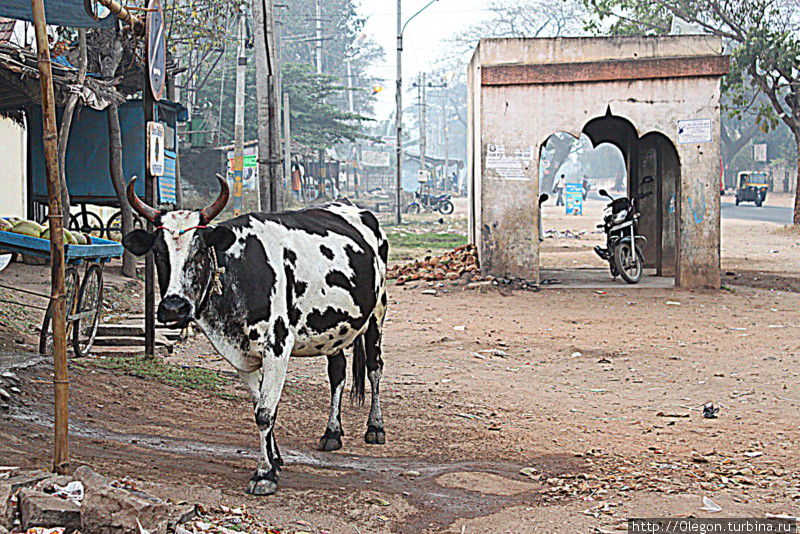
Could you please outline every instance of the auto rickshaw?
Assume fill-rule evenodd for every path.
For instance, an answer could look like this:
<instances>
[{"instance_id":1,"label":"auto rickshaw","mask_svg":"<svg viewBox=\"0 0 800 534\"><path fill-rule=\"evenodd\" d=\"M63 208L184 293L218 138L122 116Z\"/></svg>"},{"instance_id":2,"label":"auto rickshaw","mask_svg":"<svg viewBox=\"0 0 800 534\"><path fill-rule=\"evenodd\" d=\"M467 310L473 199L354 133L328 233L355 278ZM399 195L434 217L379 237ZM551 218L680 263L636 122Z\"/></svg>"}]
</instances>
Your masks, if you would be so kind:
<instances>
[{"instance_id":1,"label":"auto rickshaw","mask_svg":"<svg viewBox=\"0 0 800 534\"><path fill-rule=\"evenodd\" d=\"M743 171L738 174L738 182L735 199L736 206L741 202L754 202L757 207L761 206L766 198L769 185L769 179L766 172L748 171Z\"/></svg>"}]
</instances>

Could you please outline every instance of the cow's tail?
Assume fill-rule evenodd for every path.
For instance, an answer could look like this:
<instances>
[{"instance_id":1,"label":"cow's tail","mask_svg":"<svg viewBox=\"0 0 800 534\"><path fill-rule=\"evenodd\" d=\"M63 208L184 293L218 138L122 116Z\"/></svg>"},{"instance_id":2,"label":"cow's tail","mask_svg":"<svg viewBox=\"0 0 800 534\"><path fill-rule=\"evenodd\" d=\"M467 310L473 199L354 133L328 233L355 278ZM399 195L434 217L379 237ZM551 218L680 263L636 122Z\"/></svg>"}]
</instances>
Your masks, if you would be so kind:
<instances>
[{"instance_id":1,"label":"cow's tail","mask_svg":"<svg viewBox=\"0 0 800 534\"><path fill-rule=\"evenodd\" d=\"M366 353L364 345L364 334L357 336L353 346L353 355L352 366L353 382L350 394L351 400L363 405L365 398L366 358Z\"/></svg>"}]
</instances>

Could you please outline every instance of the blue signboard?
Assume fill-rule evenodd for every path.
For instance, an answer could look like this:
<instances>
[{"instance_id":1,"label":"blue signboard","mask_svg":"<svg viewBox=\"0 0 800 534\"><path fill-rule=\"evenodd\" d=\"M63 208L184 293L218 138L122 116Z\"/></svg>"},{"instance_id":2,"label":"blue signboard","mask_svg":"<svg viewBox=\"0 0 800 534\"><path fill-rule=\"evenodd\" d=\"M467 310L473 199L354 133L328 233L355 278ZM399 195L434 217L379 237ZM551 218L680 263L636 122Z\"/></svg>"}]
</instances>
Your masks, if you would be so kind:
<instances>
[{"instance_id":1,"label":"blue signboard","mask_svg":"<svg viewBox=\"0 0 800 534\"><path fill-rule=\"evenodd\" d=\"M579 182L568 182L566 185L566 199L565 197L566 214L570 215L582 215L583 199L583 185Z\"/></svg>"},{"instance_id":2,"label":"blue signboard","mask_svg":"<svg viewBox=\"0 0 800 534\"><path fill-rule=\"evenodd\" d=\"M176 193L176 152L165 149L164 175L158 177L158 192L160 204L177 204Z\"/></svg>"}]
</instances>

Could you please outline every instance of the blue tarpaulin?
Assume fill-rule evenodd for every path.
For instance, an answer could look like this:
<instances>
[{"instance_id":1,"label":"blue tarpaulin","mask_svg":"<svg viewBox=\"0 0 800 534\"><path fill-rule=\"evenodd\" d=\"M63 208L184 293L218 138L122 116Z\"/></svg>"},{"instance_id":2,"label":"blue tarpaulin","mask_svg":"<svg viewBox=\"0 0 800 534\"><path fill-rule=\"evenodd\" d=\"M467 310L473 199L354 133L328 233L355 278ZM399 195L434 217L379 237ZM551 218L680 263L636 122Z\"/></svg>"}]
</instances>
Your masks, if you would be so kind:
<instances>
[{"instance_id":1,"label":"blue tarpaulin","mask_svg":"<svg viewBox=\"0 0 800 534\"><path fill-rule=\"evenodd\" d=\"M46 23L52 25L86 28L112 28L115 23L115 17L110 15L100 20L95 20L87 11L84 5L84 0L44 0ZM0 16L15 19L33 22L31 0L1 0L0 5ZM87 4L95 0L86 0Z\"/></svg>"},{"instance_id":2,"label":"blue tarpaulin","mask_svg":"<svg viewBox=\"0 0 800 534\"><path fill-rule=\"evenodd\" d=\"M106 110L99 111L83 107L74 116L68 143L66 158L66 175L68 189L72 202L117 205L117 197L110 178L109 159L108 117ZM127 102L119 107L119 113L122 141L122 156L123 176L126 183L135 175L140 178L136 184L136 193L144 197L145 151L145 126L143 106L140 100ZM41 107L33 106L27 110L29 154L31 181L31 198L41 203L47 199L46 177L42 139ZM176 151L165 151L167 158L166 166L167 175L157 182L159 186L158 193L163 202L174 202L175 181L174 164ZM158 106L160 119L175 132L183 106L163 101ZM57 122L60 126L62 108L57 109Z\"/></svg>"}]
</instances>

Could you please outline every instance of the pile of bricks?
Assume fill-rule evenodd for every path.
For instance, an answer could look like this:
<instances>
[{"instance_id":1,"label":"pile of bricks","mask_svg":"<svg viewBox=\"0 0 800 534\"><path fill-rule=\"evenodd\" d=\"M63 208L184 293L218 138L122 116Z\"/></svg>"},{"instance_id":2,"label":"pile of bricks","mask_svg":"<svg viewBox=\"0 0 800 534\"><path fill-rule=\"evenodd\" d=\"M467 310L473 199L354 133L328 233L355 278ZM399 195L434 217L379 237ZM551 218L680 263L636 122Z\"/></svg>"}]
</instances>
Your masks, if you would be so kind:
<instances>
[{"instance_id":1,"label":"pile of bricks","mask_svg":"<svg viewBox=\"0 0 800 534\"><path fill-rule=\"evenodd\" d=\"M402 285L410 281L439 281L448 280L453 281L477 275L479 271L477 252L474 245L468 243L440 256L428 256L421 260L402 265L396 265L388 270L387 275L389 279L396 279L396 285Z\"/></svg>"}]
</instances>

